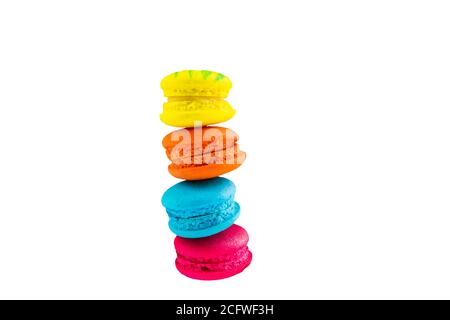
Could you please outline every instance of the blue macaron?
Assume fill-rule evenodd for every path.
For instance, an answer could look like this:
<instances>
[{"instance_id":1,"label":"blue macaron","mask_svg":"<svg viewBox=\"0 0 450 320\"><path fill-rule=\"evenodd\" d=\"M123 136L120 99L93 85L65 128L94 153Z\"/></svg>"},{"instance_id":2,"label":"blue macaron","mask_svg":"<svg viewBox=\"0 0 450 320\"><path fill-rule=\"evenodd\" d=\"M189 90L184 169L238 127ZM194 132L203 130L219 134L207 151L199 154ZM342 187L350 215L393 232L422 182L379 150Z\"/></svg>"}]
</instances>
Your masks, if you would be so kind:
<instances>
[{"instance_id":1,"label":"blue macaron","mask_svg":"<svg viewBox=\"0 0 450 320\"><path fill-rule=\"evenodd\" d=\"M210 236L226 229L231 226L238 217L240 212L240 206L234 199L236 188L233 182L225 178L219 177L208 180L185 181L178 183L167 190L162 197L162 203L166 210L169 216L169 227L176 235L187 238L200 238Z\"/></svg>"}]
</instances>

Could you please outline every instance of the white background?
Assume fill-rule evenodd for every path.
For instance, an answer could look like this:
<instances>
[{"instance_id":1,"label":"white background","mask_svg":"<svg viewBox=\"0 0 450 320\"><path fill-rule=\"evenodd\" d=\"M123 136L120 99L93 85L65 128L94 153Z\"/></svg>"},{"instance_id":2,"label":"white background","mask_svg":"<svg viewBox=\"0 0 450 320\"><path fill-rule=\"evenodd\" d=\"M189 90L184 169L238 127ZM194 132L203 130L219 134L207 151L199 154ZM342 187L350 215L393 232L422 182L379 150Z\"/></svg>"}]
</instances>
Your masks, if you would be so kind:
<instances>
[{"instance_id":1,"label":"white background","mask_svg":"<svg viewBox=\"0 0 450 320\"><path fill-rule=\"evenodd\" d=\"M0 5L0 298L138 298L200 298L343 298L450 298L450 4L444 1L89 1L2 1ZM241 147L249 156L241 168L227 175L237 186L237 199L243 208L238 223L248 229L254 261L244 273L230 279L213 282L194 281L179 275L174 266L173 234L168 229L166 212L159 202L164 190L179 181L167 173L167 161L160 140L173 129L158 120L164 98L158 82L168 73L185 69L208 69L225 73L234 83L228 99L238 114L224 125L239 133Z\"/></svg>"}]
</instances>

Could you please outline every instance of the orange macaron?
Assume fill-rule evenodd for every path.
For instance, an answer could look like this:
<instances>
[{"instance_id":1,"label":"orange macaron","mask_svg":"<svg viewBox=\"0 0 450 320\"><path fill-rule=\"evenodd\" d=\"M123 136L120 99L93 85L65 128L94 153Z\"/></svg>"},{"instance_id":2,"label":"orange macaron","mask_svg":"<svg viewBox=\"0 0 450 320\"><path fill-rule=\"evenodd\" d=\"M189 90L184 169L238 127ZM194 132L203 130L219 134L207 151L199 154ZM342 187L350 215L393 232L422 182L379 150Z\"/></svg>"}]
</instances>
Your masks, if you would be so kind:
<instances>
[{"instance_id":1,"label":"orange macaron","mask_svg":"<svg viewBox=\"0 0 450 320\"><path fill-rule=\"evenodd\" d=\"M213 178L231 171L239 167L244 161L246 157L246 153L240 150L237 142L239 138L235 132L227 128L215 126L187 128L174 131L165 136L162 142L163 146L166 150L166 154L172 162L168 168L170 174L177 178L189 180L200 180Z\"/></svg>"}]
</instances>

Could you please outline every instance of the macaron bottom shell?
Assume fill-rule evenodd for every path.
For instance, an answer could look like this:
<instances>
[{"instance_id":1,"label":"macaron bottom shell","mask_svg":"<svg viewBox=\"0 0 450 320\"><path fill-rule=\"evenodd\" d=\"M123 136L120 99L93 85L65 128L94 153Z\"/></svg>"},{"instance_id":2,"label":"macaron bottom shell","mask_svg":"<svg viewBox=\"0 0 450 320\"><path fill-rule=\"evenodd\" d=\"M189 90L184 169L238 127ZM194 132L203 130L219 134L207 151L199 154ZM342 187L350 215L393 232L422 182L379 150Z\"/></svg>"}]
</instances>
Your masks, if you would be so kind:
<instances>
[{"instance_id":1,"label":"macaron bottom shell","mask_svg":"<svg viewBox=\"0 0 450 320\"><path fill-rule=\"evenodd\" d=\"M224 268L221 270L216 270L212 271L211 269L221 269L216 267L222 264L209 263L199 264L194 262L190 266L189 264L181 263L181 259L179 258L176 259L175 264L178 271L185 276L193 279L200 280L219 280L231 277L240 273L246 269L250 264L252 260L252 253L247 250L246 256L241 260L237 262L231 262L222 266Z\"/></svg>"},{"instance_id":2,"label":"macaron bottom shell","mask_svg":"<svg viewBox=\"0 0 450 320\"><path fill-rule=\"evenodd\" d=\"M171 220L169 222L169 227L172 232L178 236L185 238L201 238L210 236L218 233L225 230L231 226L236 221L240 214L240 207L238 203L234 201L234 209L233 213L230 218L217 225L212 225L206 228L201 229L185 230L178 228L176 223Z\"/></svg>"},{"instance_id":3,"label":"macaron bottom shell","mask_svg":"<svg viewBox=\"0 0 450 320\"><path fill-rule=\"evenodd\" d=\"M173 176L180 179L191 180L202 180L217 177L232 171L238 168L242 164L243 160L239 160L239 162L231 164L219 164L197 165L183 166L179 166L172 164L169 165L168 168L169 173ZM245 153L243 157L245 160Z\"/></svg>"}]
</instances>

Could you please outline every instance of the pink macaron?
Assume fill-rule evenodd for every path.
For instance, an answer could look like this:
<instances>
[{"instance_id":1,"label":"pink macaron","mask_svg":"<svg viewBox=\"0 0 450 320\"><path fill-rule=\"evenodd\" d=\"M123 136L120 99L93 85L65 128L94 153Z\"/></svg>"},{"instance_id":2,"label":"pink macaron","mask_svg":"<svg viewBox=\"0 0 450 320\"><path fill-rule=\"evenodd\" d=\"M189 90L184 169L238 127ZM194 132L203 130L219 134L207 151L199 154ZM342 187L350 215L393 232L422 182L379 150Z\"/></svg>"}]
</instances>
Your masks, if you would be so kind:
<instances>
[{"instance_id":1,"label":"pink macaron","mask_svg":"<svg viewBox=\"0 0 450 320\"><path fill-rule=\"evenodd\" d=\"M178 270L184 275L193 279L206 280L215 280L227 278L242 272L250 263L252 259L252 255L247 246L249 239L246 230L235 224L225 230L212 236L201 238L184 238L177 236L174 242L177 255L175 263Z\"/></svg>"}]
</instances>

